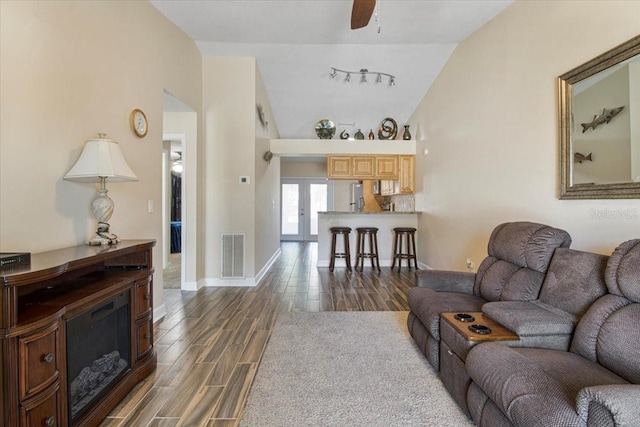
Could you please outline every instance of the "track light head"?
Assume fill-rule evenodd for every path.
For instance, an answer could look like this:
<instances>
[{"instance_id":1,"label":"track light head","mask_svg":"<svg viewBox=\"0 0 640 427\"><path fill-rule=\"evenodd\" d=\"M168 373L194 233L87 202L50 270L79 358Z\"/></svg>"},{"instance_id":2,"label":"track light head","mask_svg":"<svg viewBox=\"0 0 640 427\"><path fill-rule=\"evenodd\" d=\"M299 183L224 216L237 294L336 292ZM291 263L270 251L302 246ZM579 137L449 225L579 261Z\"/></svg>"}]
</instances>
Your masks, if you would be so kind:
<instances>
[{"instance_id":1,"label":"track light head","mask_svg":"<svg viewBox=\"0 0 640 427\"><path fill-rule=\"evenodd\" d=\"M346 82L350 82L351 77L351 73L348 72L345 79Z\"/></svg>"}]
</instances>

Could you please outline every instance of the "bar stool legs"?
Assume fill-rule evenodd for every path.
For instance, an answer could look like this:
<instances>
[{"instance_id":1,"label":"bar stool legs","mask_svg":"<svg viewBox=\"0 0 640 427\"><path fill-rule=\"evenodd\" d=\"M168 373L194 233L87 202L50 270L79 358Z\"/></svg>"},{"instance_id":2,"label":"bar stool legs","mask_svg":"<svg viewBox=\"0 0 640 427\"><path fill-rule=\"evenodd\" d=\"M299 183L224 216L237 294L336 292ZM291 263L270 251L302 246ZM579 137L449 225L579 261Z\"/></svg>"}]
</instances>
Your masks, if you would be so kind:
<instances>
[{"instance_id":1,"label":"bar stool legs","mask_svg":"<svg viewBox=\"0 0 640 427\"><path fill-rule=\"evenodd\" d=\"M356 271L363 271L364 265L364 258L371 258L371 267L380 271L378 253L377 234L378 228L372 227L361 227L356 229L357 231L357 252L355 267ZM369 252L365 252L366 235L369 237Z\"/></svg>"},{"instance_id":2,"label":"bar stool legs","mask_svg":"<svg viewBox=\"0 0 640 427\"><path fill-rule=\"evenodd\" d=\"M415 235L416 229L409 227L394 227L393 252L393 259L391 269L395 269L396 260L398 260L398 271L400 271L403 258L407 260L407 267L411 269L411 260L413 260L415 269L418 270L416 249L415 244ZM403 237L406 242L406 252L402 251Z\"/></svg>"},{"instance_id":3,"label":"bar stool legs","mask_svg":"<svg viewBox=\"0 0 640 427\"><path fill-rule=\"evenodd\" d=\"M332 273L334 271L335 263L335 258L344 258L346 261L347 270L352 271L350 257L349 235L351 231L351 227L331 227L330 230L332 234L331 247L331 254L329 268ZM338 234L344 236L344 252L336 252L336 243Z\"/></svg>"}]
</instances>

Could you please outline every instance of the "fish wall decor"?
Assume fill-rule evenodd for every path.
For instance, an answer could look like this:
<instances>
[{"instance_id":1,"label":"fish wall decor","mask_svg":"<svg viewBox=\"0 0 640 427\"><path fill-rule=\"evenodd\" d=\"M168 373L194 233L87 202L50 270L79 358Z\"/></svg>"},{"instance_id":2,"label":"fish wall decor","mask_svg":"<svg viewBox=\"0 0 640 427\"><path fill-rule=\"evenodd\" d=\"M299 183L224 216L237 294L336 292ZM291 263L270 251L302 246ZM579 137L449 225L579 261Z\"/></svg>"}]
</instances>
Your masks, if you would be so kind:
<instances>
[{"instance_id":1,"label":"fish wall decor","mask_svg":"<svg viewBox=\"0 0 640 427\"><path fill-rule=\"evenodd\" d=\"M609 123L612 119L614 117L620 113L625 107L621 106L616 108L608 109L604 108L602 114L594 116L593 120L589 123L582 123L581 125L583 128L582 133L584 133L590 128L594 130L601 124Z\"/></svg>"},{"instance_id":2,"label":"fish wall decor","mask_svg":"<svg viewBox=\"0 0 640 427\"><path fill-rule=\"evenodd\" d=\"M578 152L575 152L574 155L574 162L583 163L583 161L593 161L592 157L592 153L590 153L586 156Z\"/></svg>"}]
</instances>

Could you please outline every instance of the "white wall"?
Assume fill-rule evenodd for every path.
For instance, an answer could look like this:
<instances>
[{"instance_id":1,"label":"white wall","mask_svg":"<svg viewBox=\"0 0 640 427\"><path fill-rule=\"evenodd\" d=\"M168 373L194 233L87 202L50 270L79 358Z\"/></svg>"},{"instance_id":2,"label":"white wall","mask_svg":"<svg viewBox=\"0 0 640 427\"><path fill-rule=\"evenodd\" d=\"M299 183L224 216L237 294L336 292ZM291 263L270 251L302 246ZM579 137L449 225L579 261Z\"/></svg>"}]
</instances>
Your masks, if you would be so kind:
<instances>
[{"instance_id":1,"label":"white wall","mask_svg":"<svg viewBox=\"0 0 640 427\"><path fill-rule=\"evenodd\" d=\"M63 181L63 177L78 156L85 140L97 137L98 131L119 142L124 155L140 181L129 183L106 184L115 203L115 212L111 220L112 230L122 238L152 238L158 241L154 253L154 307L162 305L161 238L161 209L150 215L147 211L147 200L154 200L159 207L162 195L161 174L163 105L163 90L168 90L199 112L201 101L201 55L193 42L147 2L108 2L48 1L28 2L1 1L0 6L0 231L0 250L38 252L81 244L95 231L96 223L89 207L97 191L92 184ZM135 108L141 108L147 115L150 130L144 139L136 138L129 127L129 114Z\"/></svg>"},{"instance_id":2,"label":"white wall","mask_svg":"<svg viewBox=\"0 0 640 427\"><path fill-rule=\"evenodd\" d=\"M558 200L558 152L556 78L562 74L640 33L640 2L614 1L601 2L581 1L518 1L458 46L409 121L419 141L417 153L429 148L428 156L418 156L416 167L417 187L416 208L425 212L421 217L419 232L420 260L435 268L464 270L466 257L473 257L477 263L486 256L486 245L493 227L505 221L532 220L563 228L571 234L574 248L608 253L624 240L640 237L640 200Z\"/></svg>"}]
</instances>

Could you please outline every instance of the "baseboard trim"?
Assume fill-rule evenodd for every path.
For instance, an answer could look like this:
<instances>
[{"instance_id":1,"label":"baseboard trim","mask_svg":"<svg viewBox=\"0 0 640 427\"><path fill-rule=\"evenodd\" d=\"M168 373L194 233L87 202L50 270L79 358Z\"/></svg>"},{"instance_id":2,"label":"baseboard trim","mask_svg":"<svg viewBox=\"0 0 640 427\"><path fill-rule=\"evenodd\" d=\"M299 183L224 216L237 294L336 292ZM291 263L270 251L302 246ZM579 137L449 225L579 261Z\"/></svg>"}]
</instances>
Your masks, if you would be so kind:
<instances>
[{"instance_id":1,"label":"baseboard trim","mask_svg":"<svg viewBox=\"0 0 640 427\"><path fill-rule=\"evenodd\" d=\"M159 321L163 319L166 315L167 313L165 304L163 304L158 307L154 308L153 313L153 322L154 324Z\"/></svg>"},{"instance_id":2,"label":"baseboard trim","mask_svg":"<svg viewBox=\"0 0 640 427\"><path fill-rule=\"evenodd\" d=\"M198 281L198 289L204 286L209 287L256 287L273 266L275 262L281 255L281 250L279 246L276 251L255 277L250 278L238 279L205 278Z\"/></svg>"}]
</instances>

